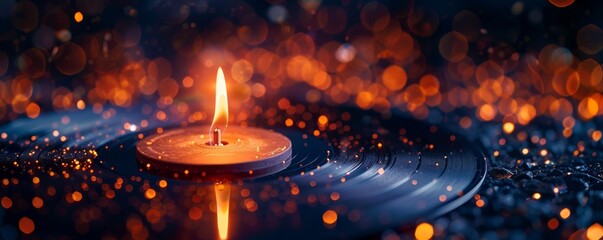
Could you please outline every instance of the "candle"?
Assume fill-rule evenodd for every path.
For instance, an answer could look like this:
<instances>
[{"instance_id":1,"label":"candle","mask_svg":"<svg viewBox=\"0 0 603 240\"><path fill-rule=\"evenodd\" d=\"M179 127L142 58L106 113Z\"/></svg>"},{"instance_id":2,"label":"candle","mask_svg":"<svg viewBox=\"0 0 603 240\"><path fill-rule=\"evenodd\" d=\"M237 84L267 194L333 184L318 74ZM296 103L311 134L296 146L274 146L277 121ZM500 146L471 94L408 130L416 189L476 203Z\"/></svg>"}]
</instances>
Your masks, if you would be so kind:
<instances>
[{"instance_id":1,"label":"candle","mask_svg":"<svg viewBox=\"0 0 603 240\"><path fill-rule=\"evenodd\" d=\"M147 170L170 177L192 179L221 181L225 179L256 177L275 173L285 168L290 164L291 152L291 143L289 139L280 133L258 128L228 127L228 105L225 78L221 68L218 68L216 80L216 95L214 117L211 126L198 126L169 130L159 134L152 135L139 141L136 146L138 162Z\"/></svg>"},{"instance_id":2,"label":"candle","mask_svg":"<svg viewBox=\"0 0 603 240\"><path fill-rule=\"evenodd\" d=\"M272 131L256 128L229 127L227 133L228 121L228 103L226 83L223 71L219 67L216 79L216 90L214 116L211 126L199 126L176 129L153 135L143 139L136 144L137 161L146 169L154 173L170 177L200 180L209 180L218 182L214 187L216 201L218 234L220 239L226 239L228 231L230 192L230 186L228 182L234 178L243 178L263 176L277 172L287 167L291 161L291 141L283 135Z\"/></svg>"}]
</instances>

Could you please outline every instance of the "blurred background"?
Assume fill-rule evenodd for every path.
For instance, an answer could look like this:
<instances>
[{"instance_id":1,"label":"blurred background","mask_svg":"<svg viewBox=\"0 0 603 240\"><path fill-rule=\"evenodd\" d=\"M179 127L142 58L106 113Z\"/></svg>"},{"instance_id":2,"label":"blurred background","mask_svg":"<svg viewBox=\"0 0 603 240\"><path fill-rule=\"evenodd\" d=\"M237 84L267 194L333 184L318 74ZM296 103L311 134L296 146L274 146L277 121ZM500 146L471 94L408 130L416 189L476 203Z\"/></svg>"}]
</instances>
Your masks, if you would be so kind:
<instances>
[{"instance_id":1,"label":"blurred background","mask_svg":"<svg viewBox=\"0 0 603 240\"><path fill-rule=\"evenodd\" d=\"M240 121L247 118L237 110L244 106L255 106L257 101L278 102L281 107L292 101L336 105L344 104L385 113L396 111L408 113L415 118L436 122L451 112L460 116L459 125L469 127L474 121L493 121L505 123L509 132L517 125L528 125L536 116L548 116L569 126L576 120L589 120L603 113L603 72L600 61L600 52L603 47L602 5L601 1L544 0L488 2L480 1L325 1L316 0L218 1L191 0L155 1L114 0L38 1L3 0L0 6L0 119L5 122L21 116L35 118L45 111L92 107L99 113L106 104L125 108L145 102L157 119L164 119L173 114L189 115L189 122L205 120L213 101L215 70L220 66L224 67L228 81L233 119ZM572 135L571 127L567 127L566 135Z\"/></svg>"}]
</instances>

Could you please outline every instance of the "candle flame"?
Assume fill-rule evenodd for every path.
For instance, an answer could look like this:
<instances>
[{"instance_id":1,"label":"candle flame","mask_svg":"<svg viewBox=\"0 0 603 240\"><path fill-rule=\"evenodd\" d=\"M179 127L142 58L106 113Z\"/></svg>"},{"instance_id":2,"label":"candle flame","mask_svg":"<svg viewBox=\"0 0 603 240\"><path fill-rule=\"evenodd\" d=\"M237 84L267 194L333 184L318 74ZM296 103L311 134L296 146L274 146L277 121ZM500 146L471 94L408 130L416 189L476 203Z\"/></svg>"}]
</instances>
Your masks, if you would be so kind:
<instances>
[{"instance_id":1,"label":"candle flame","mask_svg":"<svg viewBox=\"0 0 603 240\"><path fill-rule=\"evenodd\" d=\"M229 218L229 209L230 189L230 185L227 183L217 183L214 187L216 199L216 205L217 221L219 237L221 239L227 239L228 232Z\"/></svg>"},{"instance_id":2,"label":"candle flame","mask_svg":"<svg viewBox=\"0 0 603 240\"><path fill-rule=\"evenodd\" d=\"M217 70L216 83L216 87L215 104L214 115L212 123L210 129L209 135L212 136L212 135L216 129L220 130L222 134L226 131L227 126L228 122L228 103L226 83L223 71L221 67ZM220 143L212 143L213 144L222 144Z\"/></svg>"}]
</instances>

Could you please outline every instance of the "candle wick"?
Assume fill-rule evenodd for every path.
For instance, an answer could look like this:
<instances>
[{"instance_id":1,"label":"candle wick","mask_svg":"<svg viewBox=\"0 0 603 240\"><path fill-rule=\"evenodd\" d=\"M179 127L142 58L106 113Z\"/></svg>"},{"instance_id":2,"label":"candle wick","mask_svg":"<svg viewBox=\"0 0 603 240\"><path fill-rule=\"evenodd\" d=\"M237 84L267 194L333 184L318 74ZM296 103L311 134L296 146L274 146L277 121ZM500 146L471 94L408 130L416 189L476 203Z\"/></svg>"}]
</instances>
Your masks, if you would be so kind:
<instances>
[{"instance_id":1,"label":"candle wick","mask_svg":"<svg viewBox=\"0 0 603 240\"><path fill-rule=\"evenodd\" d=\"M213 130L212 136L211 145L216 146L223 146L221 139L222 132L221 132L220 128L217 128Z\"/></svg>"}]
</instances>

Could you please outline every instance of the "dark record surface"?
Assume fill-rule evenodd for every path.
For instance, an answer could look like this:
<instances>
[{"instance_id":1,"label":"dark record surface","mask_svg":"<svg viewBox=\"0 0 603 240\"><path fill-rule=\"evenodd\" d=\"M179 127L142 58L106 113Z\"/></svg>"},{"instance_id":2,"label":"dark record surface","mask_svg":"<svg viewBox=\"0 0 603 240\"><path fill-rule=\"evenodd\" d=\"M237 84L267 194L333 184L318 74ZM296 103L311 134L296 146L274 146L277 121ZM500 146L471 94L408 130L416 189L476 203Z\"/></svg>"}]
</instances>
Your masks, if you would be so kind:
<instances>
[{"instance_id":1,"label":"dark record surface","mask_svg":"<svg viewBox=\"0 0 603 240\"><path fill-rule=\"evenodd\" d=\"M421 219L429 219L454 209L472 197L484 180L486 173L486 157L479 146L438 127L394 116L387 121L370 112L355 111L351 113L348 121L338 121L341 127L315 136L302 130L277 125L272 127L292 140L293 152L290 166L276 174L249 180L232 182L229 236L235 238L278 238L286 234L289 238L374 236L389 228L412 224ZM168 129L176 125L172 122L151 122L144 128L133 124L140 121L134 114L118 109L108 118L100 122L92 111L47 114L33 120L25 119L14 121L0 128L0 132L7 133L7 138L2 140L2 169L17 177L20 184L7 186L3 189L24 199L38 196L44 200L46 212L33 215L45 223L37 226L37 233L49 236L73 235L85 237L102 236L119 236L137 234L160 238L173 236L203 238L216 238L216 229L213 184L162 178L141 170L135 160L135 145L140 137L152 134L160 127ZM71 123L60 123L67 114ZM264 127L262 118L253 123ZM39 182L32 185L32 177L37 177ZM8 215L7 221L16 221Z\"/></svg>"}]
</instances>

